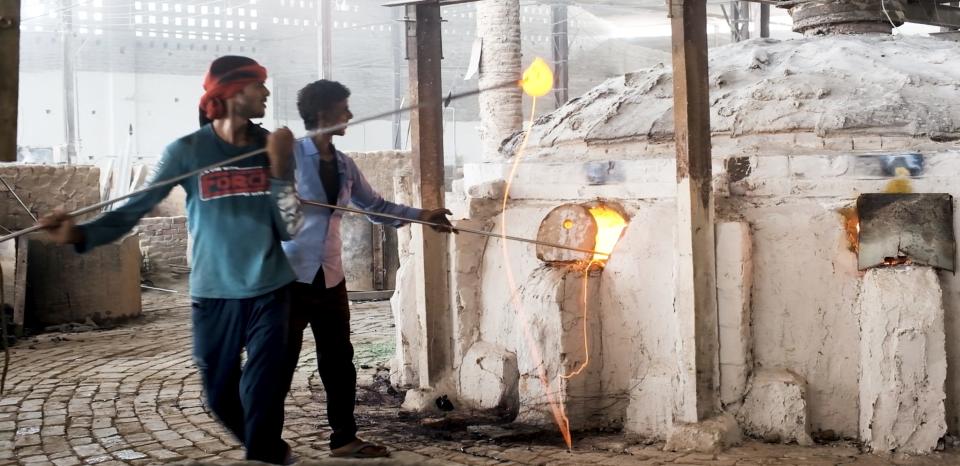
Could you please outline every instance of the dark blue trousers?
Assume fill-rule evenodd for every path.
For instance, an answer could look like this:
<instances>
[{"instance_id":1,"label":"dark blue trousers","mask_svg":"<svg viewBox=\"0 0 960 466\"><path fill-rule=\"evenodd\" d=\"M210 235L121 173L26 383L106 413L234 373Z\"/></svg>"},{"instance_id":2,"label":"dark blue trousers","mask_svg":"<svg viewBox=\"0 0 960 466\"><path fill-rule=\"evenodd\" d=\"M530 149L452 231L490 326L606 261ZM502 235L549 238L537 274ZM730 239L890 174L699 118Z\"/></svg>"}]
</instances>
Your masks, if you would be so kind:
<instances>
[{"instance_id":1,"label":"dark blue trousers","mask_svg":"<svg viewBox=\"0 0 960 466\"><path fill-rule=\"evenodd\" d=\"M281 439L284 403L286 392L284 385L288 336L289 296L288 286L255 298L237 299L193 298L192 310L194 357L200 370L208 408L245 446L247 459L282 465L289 447ZM241 353L245 347L247 351L246 364L241 369Z\"/></svg>"}]
</instances>

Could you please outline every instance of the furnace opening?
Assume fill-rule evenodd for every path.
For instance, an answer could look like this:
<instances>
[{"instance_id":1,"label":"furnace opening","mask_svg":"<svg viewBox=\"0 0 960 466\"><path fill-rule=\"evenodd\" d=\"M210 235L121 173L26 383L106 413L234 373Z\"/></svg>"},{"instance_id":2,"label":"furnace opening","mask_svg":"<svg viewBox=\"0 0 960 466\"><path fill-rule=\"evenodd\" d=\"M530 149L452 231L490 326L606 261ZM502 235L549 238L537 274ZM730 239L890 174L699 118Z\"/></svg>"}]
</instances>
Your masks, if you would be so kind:
<instances>
[{"instance_id":1,"label":"furnace opening","mask_svg":"<svg viewBox=\"0 0 960 466\"><path fill-rule=\"evenodd\" d=\"M627 224L626 219L617 211L604 205L595 206L588 210L597 224L597 230L594 250L598 252L593 255L593 261L606 261L609 257L620 238Z\"/></svg>"},{"instance_id":2,"label":"furnace opening","mask_svg":"<svg viewBox=\"0 0 960 466\"><path fill-rule=\"evenodd\" d=\"M591 263L602 267L612 254L629 221L617 206L601 202L593 202L584 204L564 204L552 210L541 223L537 239L543 242L537 249L538 258L547 263ZM569 250L550 246L551 244L565 246Z\"/></svg>"}]
</instances>

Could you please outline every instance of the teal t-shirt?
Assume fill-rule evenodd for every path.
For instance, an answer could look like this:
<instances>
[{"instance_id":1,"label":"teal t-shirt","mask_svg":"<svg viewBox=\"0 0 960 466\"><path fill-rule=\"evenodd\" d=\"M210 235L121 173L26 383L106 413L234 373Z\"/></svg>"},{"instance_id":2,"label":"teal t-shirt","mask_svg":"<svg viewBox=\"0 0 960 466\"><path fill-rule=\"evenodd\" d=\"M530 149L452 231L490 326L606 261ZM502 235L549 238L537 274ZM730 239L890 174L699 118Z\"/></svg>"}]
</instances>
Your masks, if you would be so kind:
<instances>
[{"instance_id":1,"label":"teal t-shirt","mask_svg":"<svg viewBox=\"0 0 960 466\"><path fill-rule=\"evenodd\" d=\"M203 298L236 299L254 297L273 291L295 280L295 276L281 247L281 241L290 239L303 222L291 181L271 179L267 155L260 154L227 166L214 168L183 180L179 184L185 189L189 231L193 240L190 286L191 296ZM202 167L261 148L262 144L240 147L225 143L208 124L197 131L170 144L153 172L151 180L165 180ZM130 231L142 217L167 196L173 186L169 186L149 191L133 197L120 207L80 226L85 235L85 243L77 246L79 253L113 241ZM267 131L257 128L264 140Z\"/></svg>"}]
</instances>

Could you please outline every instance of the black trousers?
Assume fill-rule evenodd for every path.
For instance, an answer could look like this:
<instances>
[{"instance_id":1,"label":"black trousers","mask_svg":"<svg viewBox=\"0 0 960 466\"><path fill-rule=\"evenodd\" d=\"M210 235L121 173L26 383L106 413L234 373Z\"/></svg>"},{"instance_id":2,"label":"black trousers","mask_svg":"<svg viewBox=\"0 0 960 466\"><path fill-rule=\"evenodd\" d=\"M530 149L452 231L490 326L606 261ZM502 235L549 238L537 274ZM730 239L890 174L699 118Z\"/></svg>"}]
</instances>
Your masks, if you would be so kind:
<instances>
[{"instance_id":1,"label":"black trousers","mask_svg":"<svg viewBox=\"0 0 960 466\"><path fill-rule=\"evenodd\" d=\"M291 379L287 384L288 388L297 364L303 341L303 332L309 323L315 338L318 370L327 395L327 409L328 421L333 431L330 442L330 448L339 448L356 439L357 428L354 415L356 391L356 371L353 361L354 352L350 337L350 312L345 280L331 288L326 288L322 268L311 284L295 283L291 285L291 307L288 344L288 371Z\"/></svg>"},{"instance_id":2,"label":"black trousers","mask_svg":"<svg viewBox=\"0 0 960 466\"><path fill-rule=\"evenodd\" d=\"M194 356L201 375L207 406L220 421L246 448L246 459L282 465L289 448L281 438L286 390L272 382L285 376L284 365L288 343L289 301L288 289L285 287L270 293L249 299L225 299L193 298L192 313ZM241 369L241 353L245 347L247 352L246 364Z\"/></svg>"}]
</instances>

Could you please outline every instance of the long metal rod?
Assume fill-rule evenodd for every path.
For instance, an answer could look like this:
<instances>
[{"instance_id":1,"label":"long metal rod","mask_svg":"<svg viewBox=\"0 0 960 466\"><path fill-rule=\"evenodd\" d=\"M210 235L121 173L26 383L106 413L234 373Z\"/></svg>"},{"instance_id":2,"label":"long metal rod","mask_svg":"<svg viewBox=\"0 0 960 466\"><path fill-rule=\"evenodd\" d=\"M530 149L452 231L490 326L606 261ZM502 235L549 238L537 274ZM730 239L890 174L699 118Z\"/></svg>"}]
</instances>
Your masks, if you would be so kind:
<instances>
[{"instance_id":1,"label":"long metal rod","mask_svg":"<svg viewBox=\"0 0 960 466\"><path fill-rule=\"evenodd\" d=\"M171 293L179 293L179 291L150 286L141 284L140 287L146 289L154 290L159 291Z\"/></svg>"},{"instance_id":2,"label":"long metal rod","mask_svg":"<svg viewBox=\"0 0 960 466\"><path fill-rule=\"evenodd\" d=\"M551 242L536 240L508 235L503 235L491 232L463 227L450 226L436 223L389 214L372 212L344 206L337 206L316 201L301 199L301 203L308 205L322 207L371 216L394 219L433 227L450 228L455 232L461 232L474 234L493 238L502 239L546 246L561 249L598 255L608 255L608 254L593 250L569 246Z\"/></svg>"},{"instance_id":3,"label":"long metal rod","mask_svg":"<svg viewBox=\"0 0 960 466\"><path fill-rule=\"evenodd\" d=\"M162 187L169 186L214 168L241 161L265 152L266 148L262 148L232 157L165 180L154 182L147 186L116 198L104 201L67 213L67 217L74 217L99 210L105 207L140 194ZM406 113L430 105L436 105L437 102L428 101L415 105L407 106L396 110L388 111L329 127L310 131L300 139L310 138L318 134L324 134L334 132L349 127L401 113ZM456 94L451 94L444 98L445 103L455 100L479 94L483 92L518 85L518 81L509 81L497 85ZM0 237L0 243L42 229L41 225L37 224L32 226L4 236Z\"/></svg>"},{"instance_id":4,"label":"long metal rod","mask_svg":"<svg viewBox=\"0 0 960 466\"><path fill-rule=\"evenodd\" d=\"M38 221L37 217L33 214L9 183L2 177L0 177L0 181L14 197L23 209L32 217L35 222Z\"/></svg>"}]
</instances>

